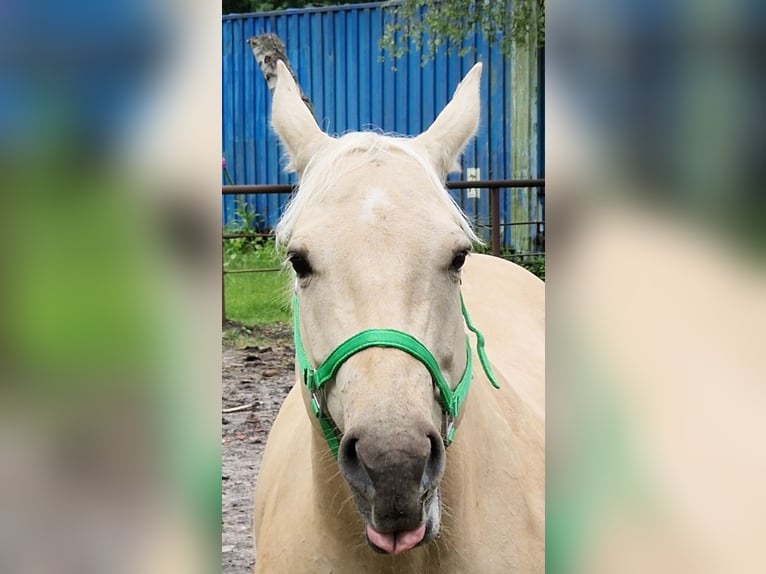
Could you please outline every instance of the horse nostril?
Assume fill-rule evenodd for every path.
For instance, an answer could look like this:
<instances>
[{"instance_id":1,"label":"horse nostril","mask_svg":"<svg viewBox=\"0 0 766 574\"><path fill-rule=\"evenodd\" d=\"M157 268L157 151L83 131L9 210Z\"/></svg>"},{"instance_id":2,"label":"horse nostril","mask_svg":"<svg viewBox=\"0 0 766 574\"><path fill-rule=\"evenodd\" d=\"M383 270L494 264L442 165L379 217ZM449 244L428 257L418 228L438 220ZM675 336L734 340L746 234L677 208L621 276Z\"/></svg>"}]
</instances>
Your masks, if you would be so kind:
<instances>
[{"instance_id":1,"label":"horse nostril","mask_svg":"<svg viewBox=\"0 0 766 574\"><path fill-rule=\"evenodd\" d=\"M356 435L348 434L341 441L338 460L340 470L345 479L360 493L368 499L372 497L373 493L373 485L364 463L359 452L359 440Z\"/></svg>"},{"instance_id":2,"label":"horse nostril","mask_svg":"<svg viewBox=\"0 0 766 574\"><path fill-rule=\"evenodd\" d=\"M358 455L356 448L358 443L358 438L346 436L342 441L340 457L344 463L351 465L359 464Z\"/></svg>"},{"instance_id":3,"label":"horse nostril","mask_svg":"<svg viewBox=\"0 0 766 574\"><path fill-rule=\"evenodd\" d=\"M438 432L431 431L426 434L430 444L430 450L426 464L423 478L427 491L433 485L439 481L443 472L445 463L445 448L441 437Z\"/></svg>"},{"instance_id":4,"label":"horse nostril","mask_svg":"<svg viewBox=\"0 0 766 574\"><path fill-rule=\"evenodd\" d=\"M427 437L429 440L431 447L431 453L433 454L435 450L437 450L442 447L443 443L441 436L435 431L431 431L427 433Z\"/></svg>"}]
</instances>

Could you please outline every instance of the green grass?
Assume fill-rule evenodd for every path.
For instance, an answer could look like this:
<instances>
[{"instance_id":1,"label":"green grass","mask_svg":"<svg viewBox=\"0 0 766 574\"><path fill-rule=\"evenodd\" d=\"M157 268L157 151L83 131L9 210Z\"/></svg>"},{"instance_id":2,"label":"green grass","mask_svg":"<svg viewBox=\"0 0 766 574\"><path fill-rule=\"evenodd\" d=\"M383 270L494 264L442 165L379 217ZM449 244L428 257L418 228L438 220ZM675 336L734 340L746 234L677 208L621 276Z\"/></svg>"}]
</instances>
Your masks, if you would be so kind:
<instances>
[{"instance_id":1,"label":"green grass","mask_svg":"<svg viewBox=\"0 0 766 574\"><path fill-rule=\"evenodd\" d=\"M509 260L520 265L537 276L542 280L545 281L545 256L535 256L533 257L508 257Z\"/></svg>"},{"instance_id":2,"label":"green grass","mask_svg":"<svg viewBox=\"0 0 766 574\"><path fill-rule=\"evenodd\" d=\"M248 326L281 323L286 323L290 321L289 273L278 271L254 273L228 274L224 278L226 313L226 319ZM281 267L282 258L271 242L261 245L244 244L239 240L229 240L224 247L224 266L226 270L276 268Z\"/></svg>"},{"instance_id":3,"label":"green grass","mask_svg":"<svg viewBox=\"0 0 766 574\"><path fill-rule=\"evenodd\" d=\"M545 282L545 255L525 256L522 254L517 254L505 247L502 247L499 256L523 267ZM492 252L488 244L483 246L477 246L474 250L475 252L488 254Z\"/></svg>"}]
</instances>

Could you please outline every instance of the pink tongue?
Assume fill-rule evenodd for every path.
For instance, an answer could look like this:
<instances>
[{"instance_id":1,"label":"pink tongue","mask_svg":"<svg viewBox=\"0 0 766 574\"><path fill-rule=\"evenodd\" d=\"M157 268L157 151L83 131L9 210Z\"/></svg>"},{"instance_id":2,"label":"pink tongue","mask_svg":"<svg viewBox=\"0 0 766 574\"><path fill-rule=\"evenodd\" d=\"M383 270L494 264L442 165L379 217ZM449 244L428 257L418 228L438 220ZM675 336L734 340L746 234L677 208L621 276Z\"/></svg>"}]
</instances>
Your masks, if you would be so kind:
<instances>
[{"instance_id":1,"label":"pink tongue","mask_svg":"<svg viewBox=\"0 0 766 574\"><path fill-rule=\"evenodd\" d=\"M406 551L414 547L424 538L425 532L425 523L416 529L408 531L401 531L393 533L381 533L368 525L366 531L369 540L377 547L390 554L397 555Z\"/></svg>"}]
</instances>

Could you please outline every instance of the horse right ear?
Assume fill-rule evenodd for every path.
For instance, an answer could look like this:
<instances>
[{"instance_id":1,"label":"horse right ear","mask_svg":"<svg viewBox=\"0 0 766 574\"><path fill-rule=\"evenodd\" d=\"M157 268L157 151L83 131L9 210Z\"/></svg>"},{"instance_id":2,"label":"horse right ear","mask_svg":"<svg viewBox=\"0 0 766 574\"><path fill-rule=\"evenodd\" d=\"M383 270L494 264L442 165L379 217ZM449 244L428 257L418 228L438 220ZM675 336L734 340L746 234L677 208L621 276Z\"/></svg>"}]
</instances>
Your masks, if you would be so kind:
<instances>
[{"instance_id":1,"label":"horse right ear","mask_svg":"<svg viewBox=\"0 0 766 574\"><path fill-rule=\"evenodd\" d=\"M475 134L478 128L480 109L480 83L482 68L482 63L476 63L457 87L452 99L427 130L413 140L422 146L443 181L450 172L459 170L457 160L468 142Z\"/></svg>"},{"instance_id":2,"label":"horse right ear","mask_svg":"<svg viewBox=\"0 0 766 574\"><path fill-rule=\"evenodd\" d=\"M290 161L287 167L288 171L294 171L301 175L312 157L323 147L332 141L331 137L324 133L319 127L310 111L301 98L299 89L285 64L281 60L277 62L277 82L272 101L272 126L287 149Z\"/></svg>"}]
</instances>

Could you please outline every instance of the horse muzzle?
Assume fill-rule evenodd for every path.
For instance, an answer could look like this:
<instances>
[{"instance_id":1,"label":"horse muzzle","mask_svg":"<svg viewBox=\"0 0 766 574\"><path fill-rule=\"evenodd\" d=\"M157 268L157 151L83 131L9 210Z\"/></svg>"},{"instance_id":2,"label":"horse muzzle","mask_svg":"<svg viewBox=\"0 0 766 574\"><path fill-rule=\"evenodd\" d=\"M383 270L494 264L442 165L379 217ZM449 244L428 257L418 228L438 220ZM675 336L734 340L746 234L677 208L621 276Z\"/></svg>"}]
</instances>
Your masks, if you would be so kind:
<instances>
[{"instance_id":1,"label":"horse muzzle","mask_svg":"<svg viewBox=\"0 0 766 574\"><path fill-rule=\"evenodd\" d=\"M431 541L438 533L440 518L438 488L445 466L445 449L439 432L433 427L424 432L397 430L389 436L349 429L341 442L338 462L342 474L350 486L357 509L365 521L367 540L375 551L397 554Z\"/></svg>"}]
</instances>

